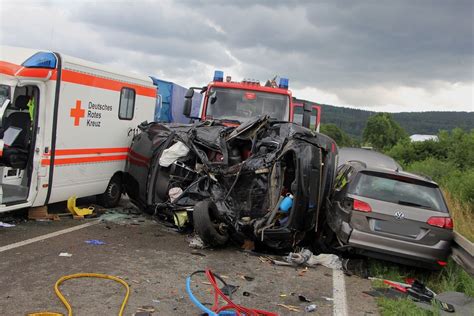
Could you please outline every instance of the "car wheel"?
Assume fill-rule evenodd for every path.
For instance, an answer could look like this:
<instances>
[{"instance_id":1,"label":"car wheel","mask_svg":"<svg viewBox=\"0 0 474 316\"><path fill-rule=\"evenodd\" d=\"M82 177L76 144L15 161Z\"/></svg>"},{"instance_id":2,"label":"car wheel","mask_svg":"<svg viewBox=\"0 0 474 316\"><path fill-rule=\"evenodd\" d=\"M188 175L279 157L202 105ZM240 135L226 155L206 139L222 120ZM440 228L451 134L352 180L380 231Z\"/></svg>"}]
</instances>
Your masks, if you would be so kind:
<instances>
[{"instance_id":1,"label":"car wheel","mask_svg":"<svg viewBox=\"0 0 474 316\"><path fill-rule=\"evenodd\" d=\"M208 200L197 202L194 208L193 215L194 228L198 235L203 240L205 244L212 246L220 246L225 245L229 238L227 231L222 231L219 226L222 224L215 218L216 211L216 207L214 203Z\"/></svg>"},{"instance_id":2,"label":"car wheel","mask_svg":"<svg viewBox=\"0 0 474 316\"><path fill-rule=\"evenodd\" d=\"M104 193L100 195L97 196L97 200L98 204L104 206L102 207L111 208L117 206L121 198L122 192L122 182L120 176L116 175L116 176L112 177Z\"/></svg>"}]
</instances>

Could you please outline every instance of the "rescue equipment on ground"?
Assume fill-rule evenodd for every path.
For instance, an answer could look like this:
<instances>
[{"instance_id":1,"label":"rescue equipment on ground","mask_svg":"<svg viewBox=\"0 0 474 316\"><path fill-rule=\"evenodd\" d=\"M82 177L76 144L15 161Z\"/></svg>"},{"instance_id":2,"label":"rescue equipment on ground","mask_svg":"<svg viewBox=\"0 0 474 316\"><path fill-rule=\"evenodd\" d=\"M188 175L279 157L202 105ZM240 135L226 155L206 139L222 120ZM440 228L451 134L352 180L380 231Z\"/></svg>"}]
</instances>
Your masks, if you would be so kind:
<instances>
[{"instance_id":1,"label":"rescue equipment on ground","mask_svg":"<svg viewBox=\"0 0 474 316\"><path fill-rule=\"evenodd\" d=\"M83 278L98 278L111 280L119 283L123 285L126 291L126 293L122 302L118 315L122 316L128 301L130 293L130 289L128 284L122 279L118 277L110 275L95 273L79 273L75 274L67 275L62 277L55 283L54 287L55 293L61 301L68 311L67 315L72 316L73 314L71 306L60 290L59 287L63 282L70 279ZM28 316L65 316L61 313L49 312L38 312L36 313L29 313Z\"/></svg>"},{"instance_id":2,"label":"rescue equipment on ground","mask_svg":"<svg viewBox=\"0 0 474 316\"><path fill-rule=\"evenodd\" d=\"M79 216L83 216L90 215L93 213L94 209L94 207L82 208L77 207L76 205L76 201L77 197L74 195L69 198L67 202L67 207L70 212L74 215Z\"/></svg>"},{"instance_id":3,"label":"rescue equipment on ground","mask_svg":"<svg viewBox=\"0 0 474 316\"><path fill-rule=\"evenodd\" d=\"M227 291L228 295L224 294L222 289L224 289L229 288L228 284L218 275L213 273L208 268L204 271L200 270L193 273L186 278L186 290L192 303L202 311L210 316L236 315L255 316L277 316L278 314L272 312L245 307L237 304L232 301L231 298L232 291ZM196 298L191 289L191 278L198 274L205 274L212 287L212 291L214 298L214 302L211 308L207 307ZM224 300L227 304L223 306L219 306L219 299ZM216 279L220 281L223 285L221 289L218 285Z\"/></svg>"}]
</instances>

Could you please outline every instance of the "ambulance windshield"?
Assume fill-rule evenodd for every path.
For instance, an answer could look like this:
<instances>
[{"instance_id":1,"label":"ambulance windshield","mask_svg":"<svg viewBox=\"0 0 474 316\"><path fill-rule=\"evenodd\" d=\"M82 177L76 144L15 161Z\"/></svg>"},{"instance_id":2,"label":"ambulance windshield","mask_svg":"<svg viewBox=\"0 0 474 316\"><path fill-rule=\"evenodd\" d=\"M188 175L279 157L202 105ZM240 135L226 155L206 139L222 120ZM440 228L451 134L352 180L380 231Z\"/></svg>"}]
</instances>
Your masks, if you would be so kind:
<instances>
[{"instance_id":1,"label":"ambulance windshield","mask_svg":"<svg viewBox=\"0 0 474 316\"><path fill-rule=\"evenodd\" d=\"M257 116L266 114L277 120L286 120L286 116L289 105L289 99L288 95L247 90L223 88L212 88L209 93L207 104L206 115L207 118L234 120L242 123Z\"/></svg>"}]
</instances>

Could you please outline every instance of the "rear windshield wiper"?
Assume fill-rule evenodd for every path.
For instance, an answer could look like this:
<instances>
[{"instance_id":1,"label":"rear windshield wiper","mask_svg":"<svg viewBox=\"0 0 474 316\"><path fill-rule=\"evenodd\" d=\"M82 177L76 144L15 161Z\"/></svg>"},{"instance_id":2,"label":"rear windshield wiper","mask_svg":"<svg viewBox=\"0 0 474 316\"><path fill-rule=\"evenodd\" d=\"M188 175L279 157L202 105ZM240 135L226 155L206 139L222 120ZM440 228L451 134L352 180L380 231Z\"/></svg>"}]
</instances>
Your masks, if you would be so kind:
<instances>
[{"instance_id":1,"label":"rear windshield wiper","mask_svg":"<svg viewBox=\"0 0 474 316\"><path fill-rule=\"evenodd\" d=\"M398 204L403 205L418 207L424 208L431 209L431 207L419 204L412 202L400 200L399 199Z\"/></svg>"}]
</instances>

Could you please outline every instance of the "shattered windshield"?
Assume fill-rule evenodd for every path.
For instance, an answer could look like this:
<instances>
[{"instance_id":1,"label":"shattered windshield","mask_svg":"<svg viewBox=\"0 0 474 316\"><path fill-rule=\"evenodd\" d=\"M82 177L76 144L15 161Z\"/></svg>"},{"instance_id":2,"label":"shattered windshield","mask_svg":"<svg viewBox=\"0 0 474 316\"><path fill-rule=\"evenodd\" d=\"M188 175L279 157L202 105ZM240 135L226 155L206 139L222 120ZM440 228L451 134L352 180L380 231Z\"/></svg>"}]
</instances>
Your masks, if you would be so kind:
<instances>
[{"instance_id":1,"label":"shattered windshield","mask_svg":"<svg viewBox=\"0 0 474 316\"><path fill-rule=\"evenodd\" d=\"M209 93L209 97L207 107L206 116L210 118L219 119L235 120L240 122L244 122L257 116L264 115L268 115L273 118L279 120L287 120L286 116L289 105L289 98L287 95L277 94L247 90L220 88L212 88Z\"/></svg>"}]
</instances>

